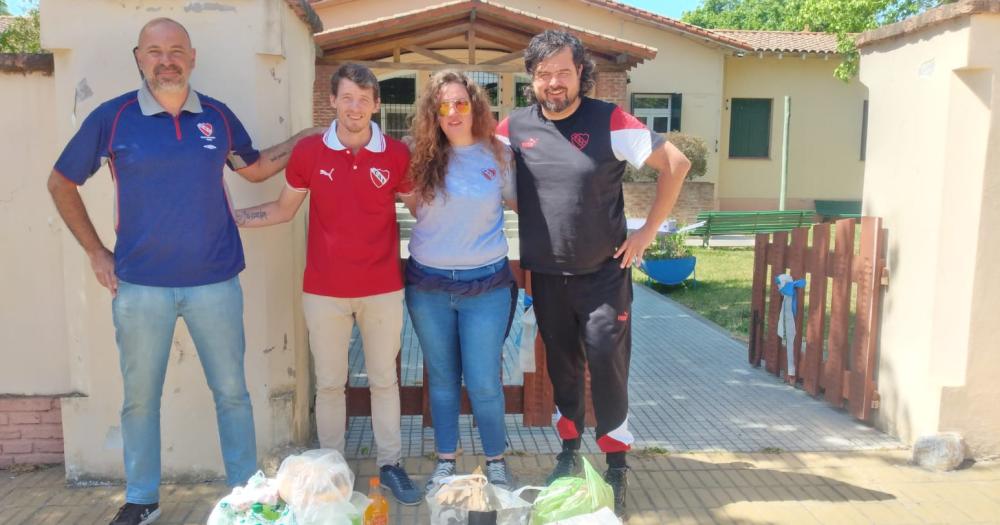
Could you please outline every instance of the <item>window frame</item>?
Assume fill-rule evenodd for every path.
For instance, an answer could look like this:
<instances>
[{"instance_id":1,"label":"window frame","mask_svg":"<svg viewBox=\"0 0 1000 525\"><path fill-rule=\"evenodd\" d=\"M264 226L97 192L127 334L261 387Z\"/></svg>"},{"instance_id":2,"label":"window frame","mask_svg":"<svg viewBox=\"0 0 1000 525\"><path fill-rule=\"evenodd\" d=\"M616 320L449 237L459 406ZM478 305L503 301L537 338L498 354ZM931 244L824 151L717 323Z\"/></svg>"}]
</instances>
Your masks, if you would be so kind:
<instances>
[{"instance_id":1,"label":"window frame","mask_svg":"<svg viewBox=\"0 0 1000 525\"><path fill-rule=\"evenodd\" d=\"M667 118L667 131L658 133L666 133L674 131L681 132L681 125L674 126L675 121L684 122L681 118L675 119L674 114L675 100L681 100L682 94L678 92L633 92L630 96L630 113L638 119L646 119L645 123L648 128L655 131L652 118ZM636 108L636 99L641 97L654 98L663 98L667 100L667 108ZM665 112L666 114L654 114L651 112ZM684 111L682 102L680 105L680 111Z\"/></svg>"}]
</instances>

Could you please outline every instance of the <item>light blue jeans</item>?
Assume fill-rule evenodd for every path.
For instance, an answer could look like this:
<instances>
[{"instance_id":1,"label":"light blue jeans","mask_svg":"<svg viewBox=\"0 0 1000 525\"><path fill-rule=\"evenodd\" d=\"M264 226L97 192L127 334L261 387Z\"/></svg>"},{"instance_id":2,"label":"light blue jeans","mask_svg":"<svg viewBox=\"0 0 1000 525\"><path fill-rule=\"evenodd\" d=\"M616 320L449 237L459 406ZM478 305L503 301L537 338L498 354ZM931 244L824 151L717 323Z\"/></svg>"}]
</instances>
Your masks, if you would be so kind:
<instances>
[{"instance_id":1,"label":"light blue jeans","mask_svg":"<svg viewBox=\"0 0 1000 525\"><path fill-rule=\"evenodd\" d=\"M177 317L183 318L194 342L210 389L214 398L222 451L228 485L243 485L257 469L255 437L251 403L244 376L245 340L243 322L243 296L238 276L227 281L201 286L176 288L144 286L120 281L117 295L113 301L113 316L124 384L124 401L121 414L126 480L126 502L148 504L158 502L161 469L160 403Z\"/></svg>"},{"instance_id":2,"label":"light blue jeans","mask_svg":"<svg viewBox=\"0 0 1000 525\"><path fill-rule=\"evenodd\" d=\"M502 456L506 448L505 405L501 373L501 357L512 308L512 295L510 287L502 287L474 296L465 296L421 290L408 285L405 292L407 307L424 356L424 365L428 372L430 402L437 453L448 454L456 452L458 441L458 425L463 375L479 431L484 453L487 457ZM420 265L425 272L460 281L483 279L509 263L505 260L492 265L468 270L443 270Z\"/></svg>"}]
</instances>

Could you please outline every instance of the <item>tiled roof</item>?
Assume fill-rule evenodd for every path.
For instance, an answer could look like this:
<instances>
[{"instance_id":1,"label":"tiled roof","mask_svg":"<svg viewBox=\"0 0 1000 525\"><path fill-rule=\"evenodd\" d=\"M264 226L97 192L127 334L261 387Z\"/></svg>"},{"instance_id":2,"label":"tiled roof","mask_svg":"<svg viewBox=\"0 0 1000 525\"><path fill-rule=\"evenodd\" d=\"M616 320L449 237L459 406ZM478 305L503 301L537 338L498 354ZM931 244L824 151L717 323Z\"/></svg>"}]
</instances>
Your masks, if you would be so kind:
<instances>
[{"instance_id":1,"label":"tiled roof","mask_svg":"<svg viewBox=\"0 0 1000 525\"><path fill-rule=\"evenodd\" d=\"M754 51L760 52L793 53L817 53L828 54L837 53L837 36L832 33L807 32L766 31L730 30L713 30L713 32L744 42L752 46Z\"/></svg>"},{"instance_id":2,"label":"tiled roof","mask_svg":"<svg viewBox=\"0 0 1000 525\"><path fill-rule=\"evenodd\" d=\"M285 0L286 4L290 7L303 22L310 27L313 33L317 33L323 31L322 21L310 4L316 2L316 0Z\"/></svg>"},{"instance_id":3,"label":"tiled roof","mask_svg":"<svg viewBox=\"0 0 1000 525\"><path fill-rule=\"evenodd\" d=\"M600 7L604 7L617 12L633 16L662 29L668 29L688 34L695 37L703 38L728 47L746 51L750 50L749 46L744 42L720 33L657 14L612 0L579 0L585 3Z\"/></svg>"}]
</instances>

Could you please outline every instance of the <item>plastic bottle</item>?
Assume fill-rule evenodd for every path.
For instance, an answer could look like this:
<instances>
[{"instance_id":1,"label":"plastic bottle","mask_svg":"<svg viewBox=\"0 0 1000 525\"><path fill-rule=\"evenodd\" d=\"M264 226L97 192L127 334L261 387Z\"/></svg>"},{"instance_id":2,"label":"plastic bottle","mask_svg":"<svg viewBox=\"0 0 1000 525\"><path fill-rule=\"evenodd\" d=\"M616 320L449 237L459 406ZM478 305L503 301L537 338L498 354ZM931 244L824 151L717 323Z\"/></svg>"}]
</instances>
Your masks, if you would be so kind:
<instances>
[{"instance_id":1,"label":"plastic bottle","mask_svg":"<svg viewBox=\"0 0 1000 525\"><path fill-rule=\"evenodd\" d=\"M366 509L364 515L364 525L388 525L389 521L389 508L388 501L381 492L379 479L377 476L370 479L369 484L369 492L368 496L371 502Z\"/></svg>"}]
</instances>

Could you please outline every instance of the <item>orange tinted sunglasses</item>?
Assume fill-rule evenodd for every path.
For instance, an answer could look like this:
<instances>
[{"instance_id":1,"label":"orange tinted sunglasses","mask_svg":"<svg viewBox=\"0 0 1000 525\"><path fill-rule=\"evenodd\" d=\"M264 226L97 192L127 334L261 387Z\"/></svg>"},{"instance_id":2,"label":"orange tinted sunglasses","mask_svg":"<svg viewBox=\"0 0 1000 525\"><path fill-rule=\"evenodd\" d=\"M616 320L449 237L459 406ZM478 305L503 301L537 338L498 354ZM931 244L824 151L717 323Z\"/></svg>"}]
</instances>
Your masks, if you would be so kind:
<instances>
[{"instance_id":1,"label":"orange tinted sunglasses","mask_svg":"<svg viewBox=\"0 0 1000 525\"><path fill-rule=\"evenodd\" d=\"M471 102L468 100L457 100L453 101L441 101L438 107L438 113L440 117L445 117L449 115L451 109L453 108L457 114L466 115L471 113Z\"/></svg>"}]
</instances>

